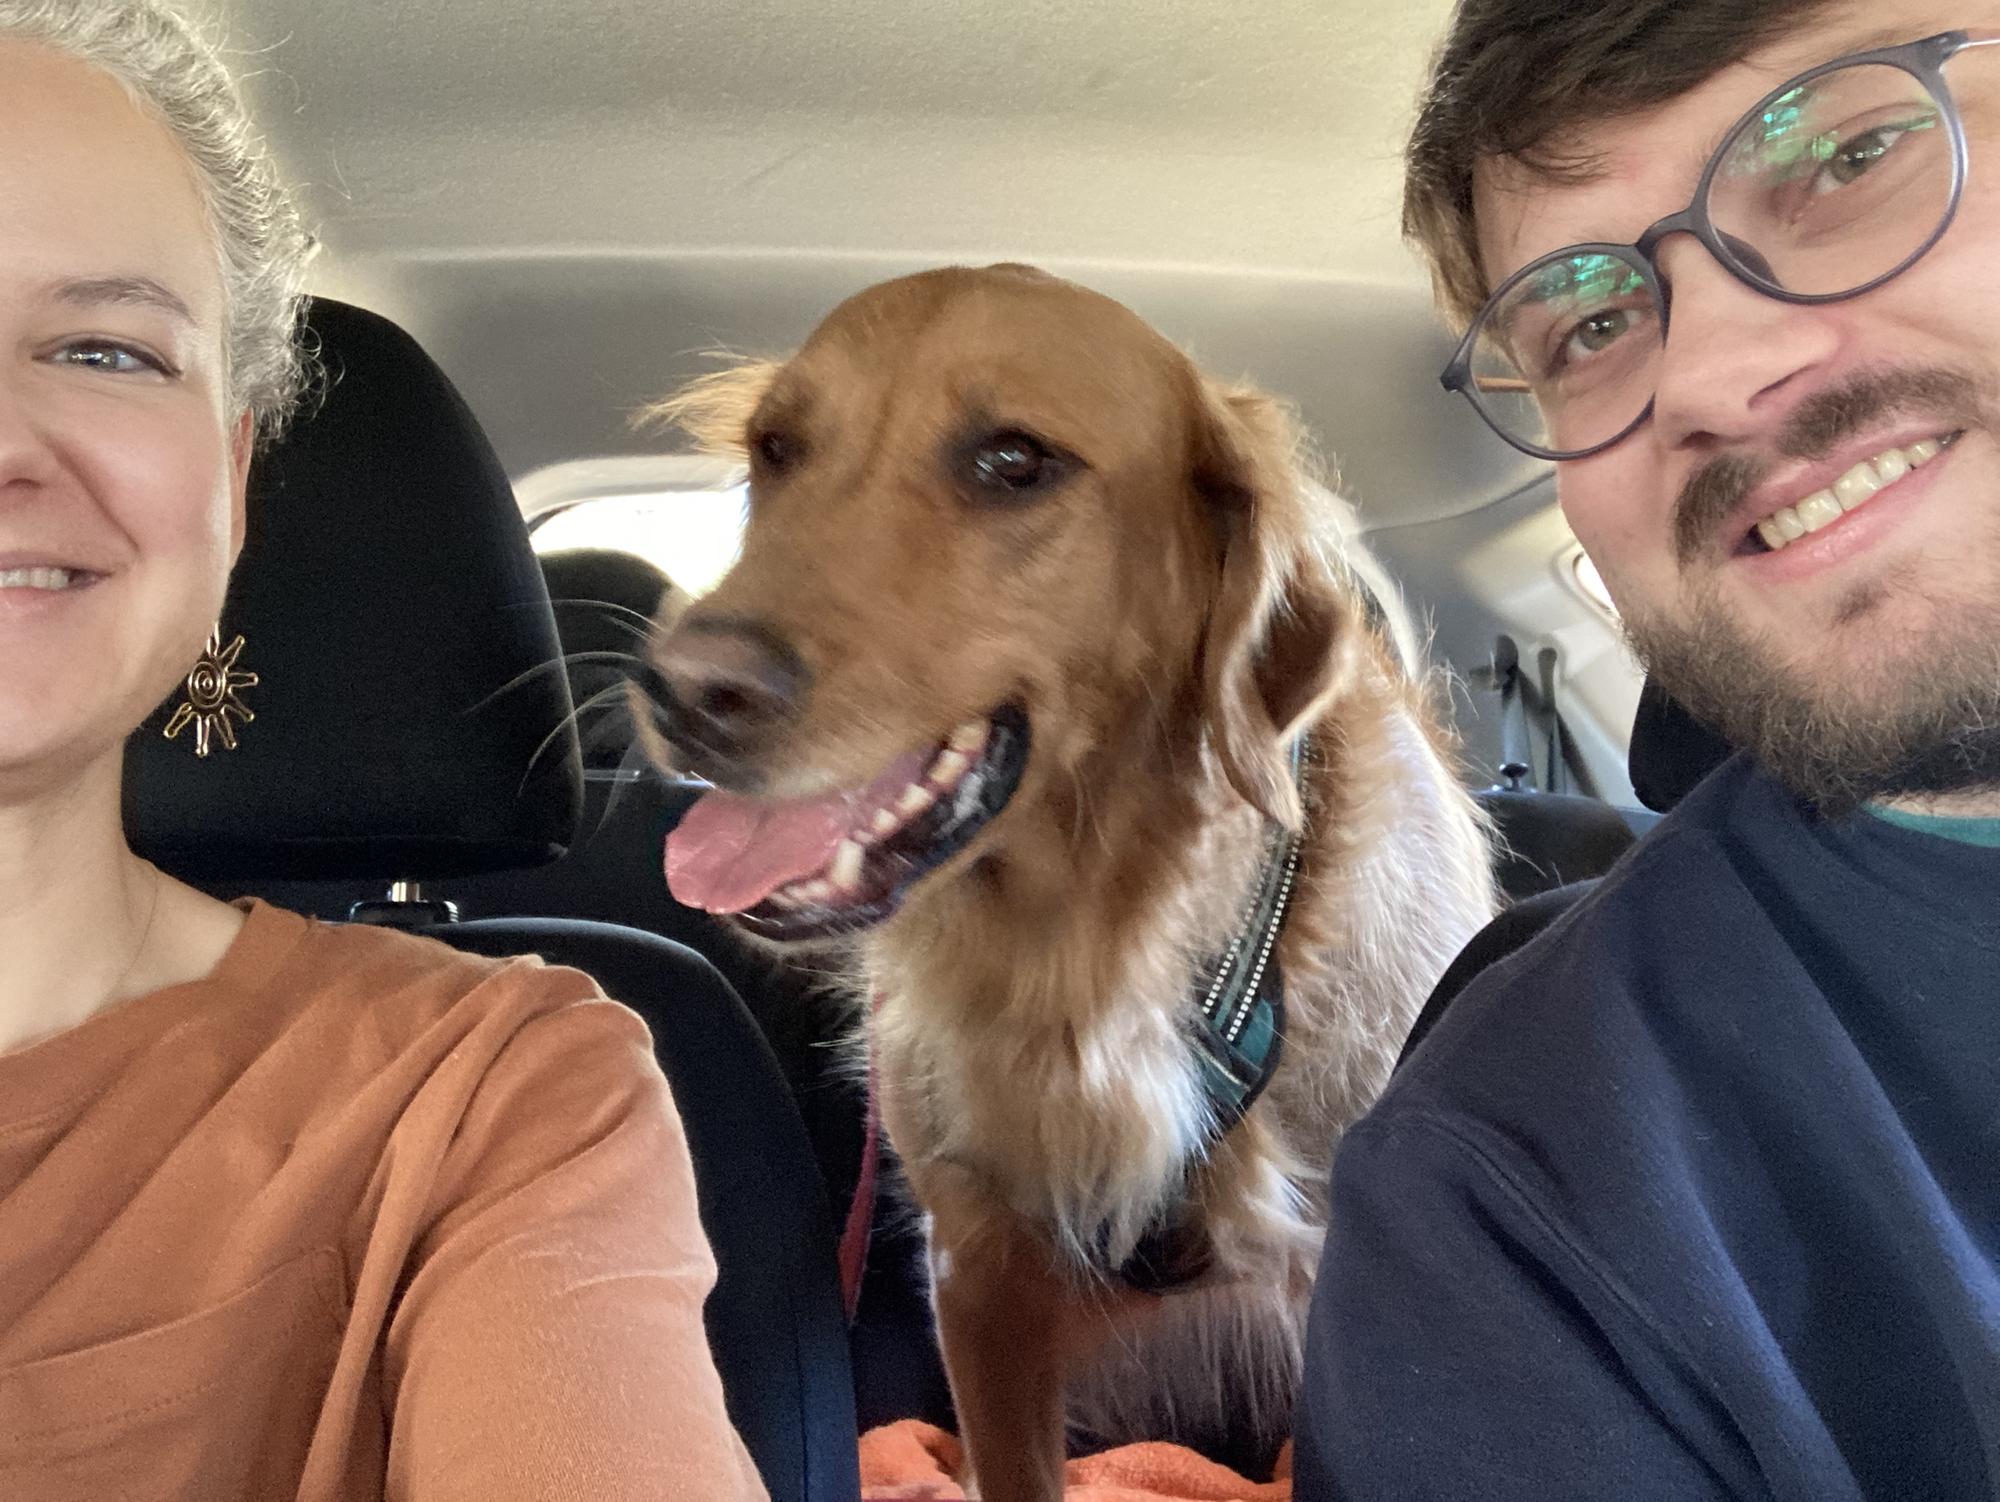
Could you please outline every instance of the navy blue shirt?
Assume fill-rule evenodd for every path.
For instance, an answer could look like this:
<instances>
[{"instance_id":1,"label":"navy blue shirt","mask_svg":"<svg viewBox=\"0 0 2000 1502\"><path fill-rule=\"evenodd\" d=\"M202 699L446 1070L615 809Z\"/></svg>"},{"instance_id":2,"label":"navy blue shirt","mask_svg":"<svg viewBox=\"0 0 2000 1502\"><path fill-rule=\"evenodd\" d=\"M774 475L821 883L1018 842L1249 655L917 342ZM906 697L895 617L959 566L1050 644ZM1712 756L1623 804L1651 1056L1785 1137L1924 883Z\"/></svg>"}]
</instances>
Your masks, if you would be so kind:
<instances>
[{"instance_id":1,"label":"navy blue shirt","mask_svg":"<svg viewBox=\"0 0 2000 1502\"><path fill-rule=\"evenodd\" d=\"M1482 974L1456 999L1337 1154L1330 1235L1313 1310L1297 1425L1297 1497L1315 1499L1781 1499L1785 1502L2000 1498L2000 853L1868 817L1818 821L1740 756L1706 781L1605 880L1535 941Z\"/></svg>"}]
</instances>

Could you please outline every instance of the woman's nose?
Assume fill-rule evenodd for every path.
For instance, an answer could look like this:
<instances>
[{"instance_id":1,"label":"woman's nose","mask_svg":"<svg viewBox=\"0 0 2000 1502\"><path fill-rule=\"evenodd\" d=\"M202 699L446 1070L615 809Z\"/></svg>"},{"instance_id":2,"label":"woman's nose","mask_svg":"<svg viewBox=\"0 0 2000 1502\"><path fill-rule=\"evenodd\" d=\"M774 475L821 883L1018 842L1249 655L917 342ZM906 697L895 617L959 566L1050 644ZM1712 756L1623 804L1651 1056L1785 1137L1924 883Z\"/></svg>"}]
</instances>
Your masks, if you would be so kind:
<instances>
[{"instance_id":1,"label":"woman's nose","mask_svg":"<svg viewBox=\"0 0 2000 1502\"><path fill-rule=\"evenodd\" d=\"M47 438L30 409L16 375L0 368L0 504L19 486L38 486L47 482L53 472L54 460Z\"/></svg>"}]
</instances>

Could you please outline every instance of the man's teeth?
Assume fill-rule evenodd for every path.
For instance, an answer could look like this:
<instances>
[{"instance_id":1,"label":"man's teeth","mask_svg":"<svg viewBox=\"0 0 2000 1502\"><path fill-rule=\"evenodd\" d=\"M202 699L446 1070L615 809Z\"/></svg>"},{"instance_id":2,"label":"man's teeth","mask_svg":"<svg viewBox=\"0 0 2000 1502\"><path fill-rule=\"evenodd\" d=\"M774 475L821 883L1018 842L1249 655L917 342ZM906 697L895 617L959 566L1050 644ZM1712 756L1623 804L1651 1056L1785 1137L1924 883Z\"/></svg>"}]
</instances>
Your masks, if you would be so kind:
<instances>
[{"instance_id":1,"label":"man's teeth","mask_svg":"<svg viewBox=\"0 0 2000 1502\"><path fill-rule=\"evenodd\" d=\"M986 720L972 720L957 726L922 774L899 791L896 796L855 826L855 832L839 843L830 862L821 873L789 884L774 894L771 900L783 907L827 906L861 895L867 849L893 836L962 784L986 746L989 730Z\"/></svg>"},{"instance_id":2,"label":"man's teeth","mask_svg":"<svg viewBox=\"0 0 2000 1502\"><path fill-rule=\"evenodd\" d=\"M0 589L24 589L50 591L59 591L69 588L78 576L74 571L56 567L34 567L0 570Z\"/></svg>"},{"instance_id":3,"label":"man's teeth","mask_svg":"<svg viewBox=\"0 0 2000 1502\"><path fill-rule=\"evenodd\" d=\"M1828 487L1772 514L1755 525L1758 535L1773 552L1792 542L1830 524L1868 501L1880 491L1936 457L1946 445L1946 440L1926 439L1906 448L1892 449L1854 466Z\"/></svg>"}]
</instances>

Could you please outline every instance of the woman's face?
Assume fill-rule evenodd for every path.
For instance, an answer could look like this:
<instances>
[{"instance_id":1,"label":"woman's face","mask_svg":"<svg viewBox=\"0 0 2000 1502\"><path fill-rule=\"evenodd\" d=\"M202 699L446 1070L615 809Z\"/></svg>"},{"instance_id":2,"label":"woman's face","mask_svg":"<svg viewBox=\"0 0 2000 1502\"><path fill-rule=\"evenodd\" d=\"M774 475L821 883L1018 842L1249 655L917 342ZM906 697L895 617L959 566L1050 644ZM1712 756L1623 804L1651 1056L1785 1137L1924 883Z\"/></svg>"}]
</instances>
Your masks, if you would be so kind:
<instances>
[{"instance_id":1,"label":"woman's face","mask_svg":"<svg viewBox=\"0 0 2000 1502\"><path fill-rule=\"evenodd\" d=\"M166 128L141 112L115 79L39 46L0 36L0 805L110 755L188 670L216 616L242 535L243 489L253 432L248 414L230 410L224 358L224 300L216 253L189 163Z\"/></svg>"}]
</instances>

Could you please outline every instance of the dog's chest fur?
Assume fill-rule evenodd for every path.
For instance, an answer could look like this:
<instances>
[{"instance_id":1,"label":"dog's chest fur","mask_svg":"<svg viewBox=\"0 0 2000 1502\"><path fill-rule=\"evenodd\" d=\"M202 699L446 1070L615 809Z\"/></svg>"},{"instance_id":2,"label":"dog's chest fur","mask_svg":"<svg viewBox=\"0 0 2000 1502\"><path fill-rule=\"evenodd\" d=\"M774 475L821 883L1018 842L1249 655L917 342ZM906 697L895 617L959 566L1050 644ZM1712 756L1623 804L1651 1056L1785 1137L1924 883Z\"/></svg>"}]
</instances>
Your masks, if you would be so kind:
<instances>
[{"instance_id":1,"label":"dog's chest fur","mask_svg":"<svg viewBox=\"0 0 2000 1502\"><path fill-rule=\"evenodd\" d=\"M1369 741L1315 762L1298 897L1280 947L1289 1016L1284 1061L1264 1101L1212 1151L1210 1108L1190 1034L1196 973L1234 932L1267 847L1263 823L1241 804L1190 823L1125 919L1108 927L1088 881L1038 921L1005 927L971 902L885 929L863 956L879 996L873 1035L893 1137L921 1197L926 1173L948 1171L1034 1225L1083 1272L1120 1266L1151 1225L1193 1209L1211 1240L1221 1276L1286 1281L1303 1275L1324 1224L1321 1190L1336 1135L1377 1093L1432 978L1487 913L1475 895L1485 890L1485 851L1467 801L1417 723L1390 694Z\"/></svg>"},{"instance_id":2,"label":"dog's chest fur","mask_svg":"<svg viewBox=\"0 0 2000 1502\"><path fill-rule=\"evenodd\" d=\"M983 1192L1048 1231L1051 1241L1084 1265L1122 1261L1151 1221L1185 1195L1185 1168L1199 1151L1207 1123L1205 1096L1178 1003L1187 972L1175 964L1053 966L1042 987L1015 985L1004 996L971 994L932 965L886 957L878 971L886 1000L876 1018L876 1044L900 1154L917 1183L929 1167L946 1166L979 1182ZM1024 968L1046 964L1051 957L1025 942L1016 953Z\"/></svg>"}]
</instances>

